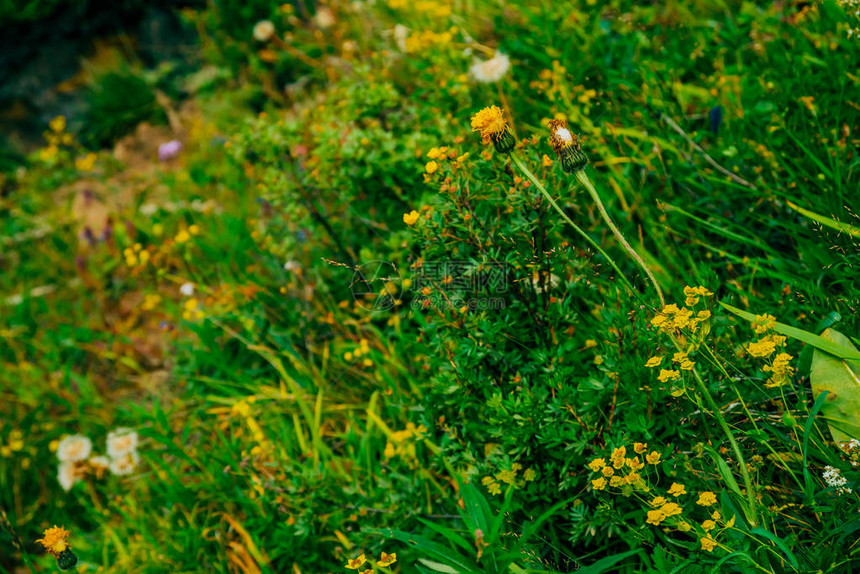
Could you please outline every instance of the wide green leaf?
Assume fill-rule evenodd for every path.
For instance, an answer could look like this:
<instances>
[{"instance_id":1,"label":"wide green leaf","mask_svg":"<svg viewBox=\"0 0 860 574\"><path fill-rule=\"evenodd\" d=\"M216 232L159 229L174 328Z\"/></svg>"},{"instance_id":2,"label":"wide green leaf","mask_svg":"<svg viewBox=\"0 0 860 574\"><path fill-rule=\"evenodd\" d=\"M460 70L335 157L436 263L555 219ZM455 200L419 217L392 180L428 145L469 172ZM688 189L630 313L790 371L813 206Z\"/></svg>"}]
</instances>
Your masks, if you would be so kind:
<instances>
[{"instance_id":1,"label":"wide green leaf","mask_svg":"<svg viewBox=\"0 0 860 574\"><path fill-rule=\"evenodd\" d=\"M845 442L853 438L860 438L860 361L836 356L816 348L813 356L810 375L813 393L816 396L827 390L828 394L820 412L827 421L834 440L838 442ZM848 337L833 329L827 329L822 334L822 338L832 342L842 348L856 349Z\"/></svg>"}]
</instances>

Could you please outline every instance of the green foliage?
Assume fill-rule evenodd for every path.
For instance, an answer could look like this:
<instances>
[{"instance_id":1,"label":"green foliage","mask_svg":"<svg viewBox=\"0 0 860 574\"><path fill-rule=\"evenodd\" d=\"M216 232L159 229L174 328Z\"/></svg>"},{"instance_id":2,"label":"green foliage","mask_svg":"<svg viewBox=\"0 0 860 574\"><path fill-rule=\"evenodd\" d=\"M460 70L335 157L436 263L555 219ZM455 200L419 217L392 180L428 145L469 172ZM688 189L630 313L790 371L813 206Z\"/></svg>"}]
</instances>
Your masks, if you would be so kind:
<instances>
[{"instance_id":1,"label":"green foliage","mask_svg":"<svg viewBox=\"0 0 860 574\"><path fill-rule=\"evenodd\" d=\"M318 6L228 1L182 14L199 29L206 66L188 80L196 99L180 119L184 150L169 162L120 165L105 153L90 157L63 128L46 131L46 145L12 175L0 209L0 501L8 516L0 544L35 540L51 524L65 524L81 566L117 571L341 572L348 560L397 552L397 563L361 566L383 572L783 572L849 571L858 565L856 505L860 448L833 443L823 424L853 391L836 388L837 402L827 402L820 379L852 389L844 371L857 349L821 330L860 333L856 200L858 43L845 35L846 13L836 5L665 3L546 3L336 2ZM164 121L159 99L186 93L168 66L146 74L126 67L97 76L85 118L68 118L89 145L108 145L143 121ZM141 459L132 474L102 473L87 459L68 492L57 481L57 441L79 432L100 443L117 426L137 429ZM544 127L550 118L566 119L589 161L592 194L562 169ZM516 138L516 160L481 143L469 119L490 104L501 106ZM0 558L0 568L55 565L26 546ZM668 306L661 305L641 267L606 222L607 215L661 283ZM469 67L501 51L511 67L492 83ZM275 35L254 38L254 25L269 19ZM136 142L147 151L164 142Z\"/></svg>"},{"instance_id":2,"label":"green foliage","mask_svg":"<svg viewBox=\"0 0 860 574\"><path fill-rule=\"evenodd\" d=\"M141 122L166 122L166 116L157 102L155 93L143 78L129 69L106 72L96 77L88 88L87 99L87 111L83 118L82 139L90 146L98 148L107 146L129 133Z\"/></svg>"}]
</instances>

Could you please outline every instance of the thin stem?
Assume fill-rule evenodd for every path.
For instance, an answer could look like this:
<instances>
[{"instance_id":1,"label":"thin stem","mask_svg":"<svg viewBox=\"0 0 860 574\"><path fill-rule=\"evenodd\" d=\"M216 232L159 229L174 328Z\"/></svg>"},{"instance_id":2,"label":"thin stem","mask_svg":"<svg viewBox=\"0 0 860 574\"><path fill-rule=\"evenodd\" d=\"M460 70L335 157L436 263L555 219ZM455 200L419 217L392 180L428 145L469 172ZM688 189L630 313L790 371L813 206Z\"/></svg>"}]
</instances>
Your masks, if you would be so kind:
<instances>
[{"instance_id":1,"label":"thin stem","mask_svg":"<svg viewBox=\"0 0 860 574\"><path fill-rule=\"evenodd\" d=\"M756 526L757 520L755 494L752 486L752 482L744 458L731 430L727 423L714 399L697 370L693 368L692 372L697 383L701 394L703 395L718 422L729 441L736 457L743 480L746 488L750 515L748 517L752 526Z\"/></svg>"},{"instance_id":2,"label":"thin stem","mask_svg":"<svg viewBox=\"0 0 860 574\"><path fill-rule=\"evenodd\" d=\"M617 239L641 268L650 280L661 302L661 306L665 306L665 300L661 289L655 277L646 263L630 245L619 230L612 221L601 200L594 186L583 169L576 172L575 175L577 179L587 190L596 204L604 220L611 230Z\"/></svg>"},{"instance_id":3,"label":"thin stem","mask_svg":"<svg viewBox=\"0 0 860 574\"><path fill-rule=\"evenodd\" d=\"M511 152L510 157L513 162L538 189L544 196L550 204L573 229L579 234L597 251L604 257L622 280L631 293L640 299L642 298L614 261L586 232L570 219L552 197L540 181L522 161L517 155Z\"/></svg>"}]
</instances>

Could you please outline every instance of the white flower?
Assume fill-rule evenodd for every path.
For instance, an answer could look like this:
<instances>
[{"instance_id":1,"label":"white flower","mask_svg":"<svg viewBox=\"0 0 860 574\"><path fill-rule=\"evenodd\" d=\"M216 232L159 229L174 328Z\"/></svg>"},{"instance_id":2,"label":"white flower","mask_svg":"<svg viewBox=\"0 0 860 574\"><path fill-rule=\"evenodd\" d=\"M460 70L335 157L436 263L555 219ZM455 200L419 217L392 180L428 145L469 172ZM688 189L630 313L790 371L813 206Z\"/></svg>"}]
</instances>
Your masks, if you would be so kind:
<instances>
[{"instance_id":1,"label":"white flower","mask_svg":"<svg viewBox=\"0 0 860 574\"><path fill-rule=\"evenodd\" d=\"M833 488L840 495L852 493L852 489L846 486L848 484L848 480L842 475L840 470L834 467L829 466L825 466L825 469L822 475L828 487Z\"/></svg>"},{"instance_id":2,"label":"white flower","mask_svg":"<svg viewBox=\"0 0 860 574\"><path fill-rule=\"evenodd\" d=\"M180 288L180 293L185 296L190 297L194 295L195 287L193 283L184 283Z\"/></svg>"},{"instance_id":3,"label":"white flower","mask_svg":"<svg viewBox=\"0 0 860 574\"><path fill-rule=\"evenodd\" d=\"M499 52L491 59L483 62L477 61L471 66L470 73L477 81L485 83L492 83L497 82L503 78L510 68L510 58L505 54Z\"/></svg>"},{"instance_id":4,"label":"white flower","mask_svg":"<svg viewBox=\"0 0 860 574\"><path fill-rule=\"evenodd\" d=\"M300 265L297 261L293 260L288 260L284 265L284 269L287 271L296 271L302 268Z\"/></svg>"},{"instance_id":5,"label":"white flower","mask_svg":"<svg viewBox=\"0 0 860 574\"><path fill-rule=\"evenodd\" d=\"M107 453L112 458L120 458L136 451L138 443L138 436L136 432L126 428L119 428L110 432L107 437Z\"/></svg>"},{"instance_id":6,"label":"white flower","mask_svg":"<svg viewBox=\"0 0 860 574\"><path fill-rule=\"evenodd\" d=\"M71 435L64 438L59 444L57 454L60 461L65 462L76 462L85 460L90 456L92 449L92 442L88 437L81 435Z\"/></svg>"},{"instance_id":7,"label":"white flower","mask_svg":"<svg viewBox=\"0 0 860 574\"><path fill-rule=\"evenodd\" d=\"M66 461L59 464L58 469L58 473L57 478L59 483L63 490L68 492L79 480L79 477L76 471L74 462Z\"/></svg>"},{"instance_id":8,"label":"white flower","mask_svg":"<svg viewBox=\"0 0 860 574\"><path fill-rule=\"evenodd\" d=\"M111 460L110 465L110 469L113 474L118 476L122 476L131 474L140 461L139 455L135 452L131 452L123 457Z\"/></svg>"},{"instance_id":9,"label":"white flower","mask_svg":"<svg viewBox=\"0 0 860 574\"><path fill-rule=\"evenodd\" d=\"M393 34L396 43L399 49L403 52L407 51L406 41L409 36L409 28L401 24L397 24L394 29Z\"/></svg>"},{"instance_id":10,"label":"white flower","mask_svg":"<svg viewBox=\"0 0 860 574\"><path fill-rule=\"evenodd\" d=\"M317 26L322 29L326 29L331 27L335 22L334 16L330 9L323 7L319 7L314 16L314 20Z\"/></svg>"},{"instance_id":11,"label":"white flower","mask_svg":"<svg viewBox=\"0 0 860 574\"><path fill-rule=\"evenodd\" d=\"M555 136L561 143L566 144L573 142L573 136L569 129L563 126L558 126L553 133Z\"/></svg>"},{"instance_id":12,"label":"white flower","mask_svg":"<svg viewBox=\"0 0 860 574\"><path fill-rule=\"evenodd\" d=\"M275 26L270 20L263 20L256 23L253 29L253 37L260 42L266 42L270 40L275 33Z\"/></svg>"}]
</instances>

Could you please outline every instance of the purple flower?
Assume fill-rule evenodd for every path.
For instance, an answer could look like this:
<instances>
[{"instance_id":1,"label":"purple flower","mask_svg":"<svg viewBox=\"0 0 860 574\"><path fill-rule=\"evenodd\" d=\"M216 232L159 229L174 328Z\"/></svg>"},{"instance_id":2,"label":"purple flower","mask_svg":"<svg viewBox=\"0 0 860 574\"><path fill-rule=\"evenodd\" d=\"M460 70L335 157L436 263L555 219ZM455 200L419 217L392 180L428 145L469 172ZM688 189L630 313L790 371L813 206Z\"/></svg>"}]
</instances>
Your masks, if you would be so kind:
<instances>
[{"instance_id":1,"label":"purple flower","mask_svg":"<svg viewBox=\"0 0 860 574\"><path fill-rule=\"evenodd\" d=\"M158 157L160 161L165 162L175 158L180 152L183 146L179 140L174 140L160 145L158 149Z\"/></svg>"}]
</instances>

